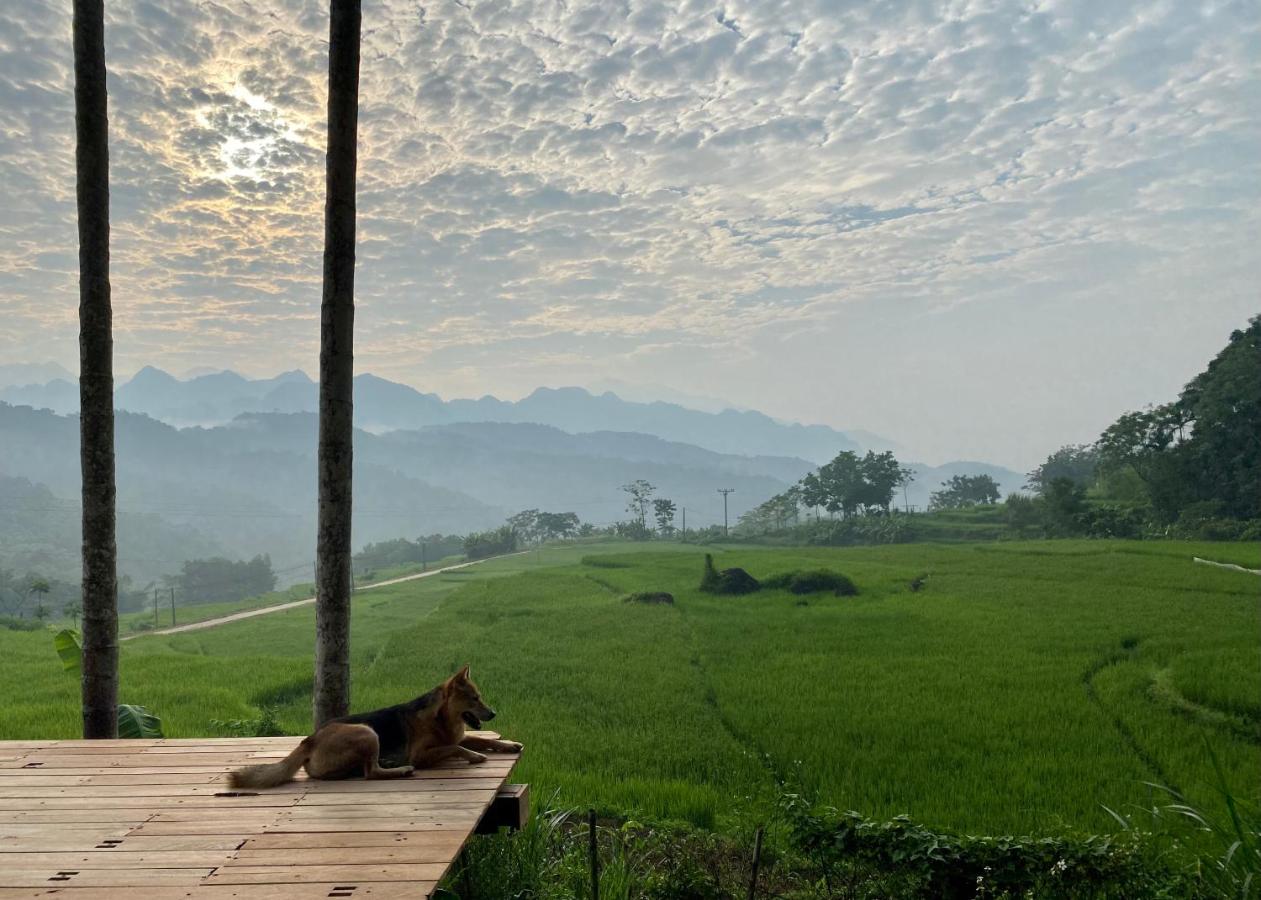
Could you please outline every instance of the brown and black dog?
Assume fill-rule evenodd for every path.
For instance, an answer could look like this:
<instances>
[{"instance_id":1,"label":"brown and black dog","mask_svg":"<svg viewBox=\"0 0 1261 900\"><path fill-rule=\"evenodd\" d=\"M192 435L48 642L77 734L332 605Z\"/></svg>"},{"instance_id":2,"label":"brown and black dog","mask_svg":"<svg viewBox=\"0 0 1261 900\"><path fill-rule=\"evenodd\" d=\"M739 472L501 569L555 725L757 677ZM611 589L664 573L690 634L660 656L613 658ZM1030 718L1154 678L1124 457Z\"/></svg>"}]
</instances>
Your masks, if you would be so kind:
<instances>
[{"instance_id":1,"label":"brown and black dog","mask_svg":"<svg viewBox=\"0 0 1261 900\"><path fill-rule=\"evenodd\" d=\"M305 739L289 756L277 763L252 766L231 772L228 778L231 787L241 789L272 787L290 781L303 766L313 779L339 779L361 773L368 779L407 777L417 768L423 768L457 757L476 765L488 759L481 751L516 752L523 748L519 742L466 735L467 727L476 728L496 715L484 702L466 667L426 694L406 703L333 720ZM381 759L406 759L407 764L382 768Z\"/></svg>"}]
</instances>

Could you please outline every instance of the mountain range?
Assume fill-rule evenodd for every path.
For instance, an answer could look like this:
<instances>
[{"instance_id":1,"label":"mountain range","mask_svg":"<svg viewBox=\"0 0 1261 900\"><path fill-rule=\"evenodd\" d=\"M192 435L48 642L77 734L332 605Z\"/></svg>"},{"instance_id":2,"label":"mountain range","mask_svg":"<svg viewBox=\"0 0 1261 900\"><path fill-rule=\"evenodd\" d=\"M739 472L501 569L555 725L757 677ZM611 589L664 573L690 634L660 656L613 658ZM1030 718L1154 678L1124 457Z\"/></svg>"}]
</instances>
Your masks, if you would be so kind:
<instances>
[{"instance_id":1,"label":"mountain range","mask_svg":"<svg viewBox=\"0 0 1261 900\"><path fill-rule=\"evenodd\" d=\"M355 377L355 420L358 427L375 432L466 422L500 422L550 425L572 433L599 431L639 432L728 454L793 456L819 463L832 458L838 451L895 448L891 441L864 433L859 437L825 426L782 422L757 411L730 409L713 412L691 409L675 403L629 401L609 391L598 395L577 387L540 388L517 402L490 397L448 400L368 373ZM226 423L247 412L315 412L318 407L318 385L299 369L264 379L249 379L230 370L181 379L154 367L146 367L116 389L117 408L144 414L176 426L212 426ZM49 409L64 414L78 411L77 385L70 379L59 377L36 383L12 383L0 388L0 402Z\"/></svg>"},{"instance_id":2,"label":"mountain range","mask_svg":"<svg viewBox=\"0 0 1261 900\"><path fill-rule=\"evenodd\" d=\"M722 523L723 505L717 488L730 488L730 521L795 482L841 450L889 446L880 439L819 426L788 424L749 410L697 411L672 403L627 401L610 392L597 395L578 388L539 389L517 402L488 398L449 401L368 374L356 377L354 544L436 532L461 533L495 526L525 507L576 512L582 520L602 524L628 517L622 485L643 477L686 512L690 528ZM309 579L315 526L316 385L301 371L258 380L223 371L184 379L147 367L116 390L120 566L138 582L176 571L186 558L216 554L242 558L269 552L283 582ZM59 375L39 384L11 384L0 389L0 566L73 578L77 567L78 463L77 384ZM991 473L1006 492L1020 488L1024 476L995 465L956 461L939 467L910 464L917 476L902 500L923 509L930 491L954 474Z\"/></svg>"}]
</instances>

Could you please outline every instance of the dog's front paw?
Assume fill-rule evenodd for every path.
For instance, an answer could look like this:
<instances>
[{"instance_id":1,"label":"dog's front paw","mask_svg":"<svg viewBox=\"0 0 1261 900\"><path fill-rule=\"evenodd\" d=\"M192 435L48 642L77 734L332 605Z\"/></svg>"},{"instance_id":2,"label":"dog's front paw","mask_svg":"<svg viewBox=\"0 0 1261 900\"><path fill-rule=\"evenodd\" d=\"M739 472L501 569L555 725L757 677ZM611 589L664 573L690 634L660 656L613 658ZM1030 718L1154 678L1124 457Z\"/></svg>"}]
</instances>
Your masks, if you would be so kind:
<instances>
[{"instance_id":1,"label":"dog's front paw","mask_svg":"<svg viewBox=\"0 0 1261 900\"><path fill-rule=\"evenodd\" d=\"M477 765L485 763L489 757L485 755L471 750L467 758L470 765Z\"/></svg>"},{"instance_id":2,"label":"dog's front paw","mask_svg":"<svg viewBox=\"0 0 1261 900\"><path fill-rule=\"evenodd\" d=\"M402 777L410 777L416 771L416 767L408 765L401 767L404 771L405 770Z\"/></svg>"},{"instance_id":3,"label":"dog's front paw","mask_svg":"<svg viewBox=\"0 0 1261 900\"><path fill-rule=\"evenodd\" d=\"M515 753L520 752L523 748L523 744L519 742L507 740L502 740L498 749L502 752L506 752Z\"/></svg>"}]
</instances>

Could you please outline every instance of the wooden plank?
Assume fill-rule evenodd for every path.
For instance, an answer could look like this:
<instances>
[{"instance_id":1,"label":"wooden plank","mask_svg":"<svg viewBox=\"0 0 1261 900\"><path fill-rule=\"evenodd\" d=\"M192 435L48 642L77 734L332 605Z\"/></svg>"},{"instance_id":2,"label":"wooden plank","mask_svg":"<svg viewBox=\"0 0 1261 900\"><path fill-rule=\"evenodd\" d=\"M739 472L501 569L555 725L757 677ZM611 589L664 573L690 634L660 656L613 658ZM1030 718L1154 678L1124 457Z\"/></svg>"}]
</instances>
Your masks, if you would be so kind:
<instances>
[{"instance_id":1,"label":"wooden plank","mask_svg":"<svg viewBox=\"0 0 1261 900\"><path fill-rule=\"evenodd\" d=\"M119 849L96 849L73 851L34 851L13 853L0 858L0 870L26 870L47 869L55 872L60 870L116 868L167 869L212 868L220 866L234 859L236 850L177 850L136 852L121 849L121 844ZM293 854L289 852L289 859L293 861Z\"/></svg>"},{"instance_id":2,"label":"wooden plank","mask_svg":"<svg viewBox=\"0 0 1261 900\"><path fill-rule=\"evenodd\" d=\"M97 849L105 840L117 841L115 849L127 852L226 850L236 850L247 841L244 836L224 835L162 836L148 837L129 834L127 829L104 834L86 830L67 830L51 833L39 833L7 840L0 837L0 853L16 853L36 851L81 851Z\"/></svg>"},{"instance_id":3,"label":"wooden plank","mask_svg":"<svg viewBox=\"0 0 1261 900\"><path fill-rule=\"evenodd\" d=\"M470 833L473 827L472 823L438 823L430 821L419 821L391 819L342 819L335 820L295 823L288 822L266 825L261 832L265 834L277 833L306 834L322 832L382 832L405 831L413 832L444 831L466 835Z\"/></svg>"},{"instance_id":4,"label":"wooden plank","mask_svg":"<svg viewBox=\"0 0 1261 900\"><path fill-rule=\"evenodd\" d=\"M94 887L135 887L188 885L193 887L214 870L210 868L182 868L145 869L139 868L115 869L92 869L84 868L68 869L65 881L50 881L50 877L59 875L58 870L42 869L19 869L6 867L0 870L0 887L31 887L48 888L57 886Z\"/></svg>"},{"instance_id":5,"label":"wooden plank","mask_svg":"<svg viewBox=\"0 0 1261 900\"><path fill-rule=\"evenodd\" d=\"M126 809L187 808L259 807L278 807L291 806L305 800L301 794L278 795L265 793L252 796L232 796L200 795L169 797L134 796L110 797L78 796L76 792L64 796L45 798L0 798L0 810L37 809L82 809L103 808ZM333 802L362 803L357 795L329 795ZM447 792L430 792L420 796L440 798ZM481 792L449 792L457 794Z\"/></svg>"},{"instance_id":6,"label":"wooden plank","mask_svg":"<svg viewBox=\"0 0 1261 900\"><path fill-rule=\"evenodd\" d=\"M455 855L464 842L464 837L457 831L395 831L356 831L342 832L330 831L299 833L272 832L248 838L242 845L241 850L330 848L387 847L414 845L451 848L451 858Z\"/></svg>"},{"instance_id":7,"label":"wooden plank","mask_svg":"<svg viewBox=\"0 0 1261 900\"><path fill-rule=\"evenodd\" d=\"M445 873L447 865L439 864L418 863L386 865L290 865L268 866L235 865L222 867L207 878L207 885L232 884L279 884L301 882L330 882L347 885L355 885L365 882L437 882Z\"/></svg>"},{"instance_id":8,"label":"wooden plank","mask_svg":"<svg viewBox=\"0 0 1261 900\"><path fill-rule=\"evenodd\" d=\"M457 843L452 835L446 842L429 844L399 844L373 847L363 846L333 848L327 847L304 847L300 850L250 849L242 848L233 860L233 868L243 865L274 866L351 865L448 864L459 851L463 842Z\"/></svg>"},{"instance_id":9,"label":"wooden plank","mask_svg":"<svg viewBox=\"0 0 1261 900\"><path fill-rule=\"evenodd\" d=\"M347 900L396 900L428 900L437 884L435 880L414 882L380 882L372 883L340 882L284 884L221 885L203 884L191 894L189 900L324 900L328 898L343 898ZM70 896L70 900L78 900L78 894Z\"/></svg>"},{"instance_id":10,"label":"wooden plank","mask_svg":"<svg viewBox=\"0 0 1261 900\"><path fill-rule=\"evenodd\" d=\"M0 774L0 788L25 788L51 784L60 785L99 784L212 784L223 777L217 773L205 773L192 775L178 771L145 771L139 774L89 773L72 775L48 774L39 769L29 769L20 775Z\"/></svg>"},{"instance_id":11,"label":"wooden plank","mask_svg":"<svg viewBox=\"0 0 1261 900\"><path fill-rule=\"evenodd\" d=\"M0 888L0 900L29 900L33 898L56 898L60 900L136 900L139 896L146 900L191 900L203 896L196 885L171 886L147 885L141 894L136 887L52 887ZM230 895L222 893L223 900L228 900ZM313 895L309 900L317 900Z\"/></svg>"},{"instance_id":12,"label":"wooden plank","mask_svg":"<svg viewBox=\"0 0 1261 900\"><path fill-rule=\"evenodd\" d=\"M108 823L137 825L148 819L151 814L143 810L104 810L0 810L0 831L4 824L49 824L54 823L75 824Z\"/></svg>"}]
</instances>

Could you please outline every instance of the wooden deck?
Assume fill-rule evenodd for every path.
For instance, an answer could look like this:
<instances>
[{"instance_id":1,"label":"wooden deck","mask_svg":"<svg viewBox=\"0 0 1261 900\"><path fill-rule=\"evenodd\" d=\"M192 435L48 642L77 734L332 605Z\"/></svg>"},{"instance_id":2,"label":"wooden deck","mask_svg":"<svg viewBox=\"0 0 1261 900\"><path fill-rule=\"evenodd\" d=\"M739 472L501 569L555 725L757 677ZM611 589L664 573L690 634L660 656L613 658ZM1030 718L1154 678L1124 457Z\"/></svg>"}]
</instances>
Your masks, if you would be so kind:
<instances>
[{"instance_id":1,"label":"wooden deck","mask_svg":"<svg viewBox=\"0 0 1261 900\"><path fill-rule=\"evenodd\" d=\"M287 900L291 898L427 898L451 865L515 767L518 754L494 754L480 767L461 762L418 772L410 779L325 781L301 780L269 790L233 794L222 779L228 769L280 759L297 746L298 737L233 739L0 742L0 898L58 897L70 900L166 900L176 898Z\"/></svg>"}]
</instances>

